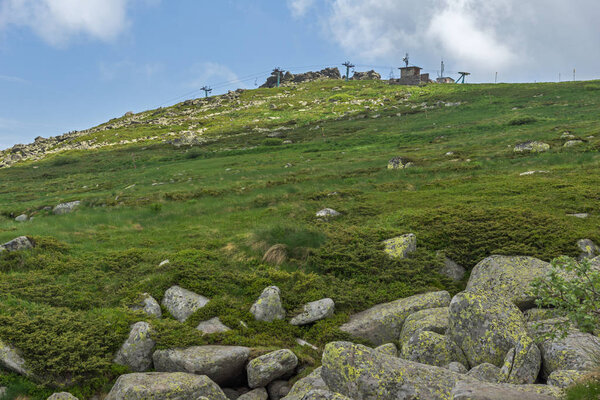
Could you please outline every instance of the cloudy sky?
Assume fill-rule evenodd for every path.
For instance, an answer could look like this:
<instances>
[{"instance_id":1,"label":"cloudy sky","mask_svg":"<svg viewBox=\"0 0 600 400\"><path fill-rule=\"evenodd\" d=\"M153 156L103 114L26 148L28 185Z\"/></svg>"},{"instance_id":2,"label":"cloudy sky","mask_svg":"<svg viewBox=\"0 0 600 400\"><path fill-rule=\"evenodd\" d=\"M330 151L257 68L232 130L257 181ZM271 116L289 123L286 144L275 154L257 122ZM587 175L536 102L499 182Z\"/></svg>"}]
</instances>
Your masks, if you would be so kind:
<instances>
[{"instance_id":1,"label":"cloudy sky","mask_svg":"<svg viewBox=\"0 0 600 400\"><path fill-rule=\"evenodd\" d=\"M410 53L411 62L436 75L443 57L449 76L464 70L472 72L471 82L493 82L497 71L501 82L554 81L572 79L575 68L577 79L600 79L600 0L418 0L185 0L0 0L0 148L30 141L37 136L53 136L73 130L84 129L129 111L140 111L199 96L199 87L210 84L219 93L239 87L252 88L262 83L272 68L279 66L297 72L340 64L349 59L361 70L375 68L386 78L399 66L405 53Z\"/></svg>"}]
</instances>

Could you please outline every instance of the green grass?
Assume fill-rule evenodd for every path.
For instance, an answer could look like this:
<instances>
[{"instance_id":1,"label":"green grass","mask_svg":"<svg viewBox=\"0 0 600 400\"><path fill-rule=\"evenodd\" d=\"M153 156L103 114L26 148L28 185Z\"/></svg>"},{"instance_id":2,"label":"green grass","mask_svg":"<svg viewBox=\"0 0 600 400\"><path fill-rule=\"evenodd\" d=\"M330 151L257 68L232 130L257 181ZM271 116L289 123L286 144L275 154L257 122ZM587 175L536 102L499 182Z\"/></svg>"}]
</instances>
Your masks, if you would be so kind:
<instances>
[{"instance_id":1,"label":"green grass","mask_svg":"<svg viewBox=\"0 0 600 400\"><path fill-rule=\"evenodd\" d=\"M560 255L578 255L576 240L587 237L599 243L600 168L597 82L552 84L494 85L433 85L421 88L407 88L376 82L325 82L293 87L242 92L240 100L176 106L140 114L142 121L163 116L179 123L166 127L144 124L95 132L77 140L115 141L190 130L190 126L206 128L204 145L175 148L157 139L91 151L73 151L0 170L0 244L22 234L35 238L39 246L32 251L0 255L0 338L18 347L43 379L38 384L66 386L85 397L105 390L122 370L111 364L112 355L127 335L128 326L142 317L126 308L140 293L149 292L160 301L166 288L177 284L211 298L211 302L182 325L169 317L152 322L159 348L212 343L249 345L260 351L281 347L292 347L306 364L318 364L319 352L298 347L293 339L299 336L318 346L347 336L336 328L352 313L383 302L431 290L446 289L456 294L464 286L438 274L444 259L437 254L439 250L469 269L489 254L523 254L548 260ZM305 328L283 323L269 324L254 322L248 310L264 287L277 284L290 317L303 303L330 296L336 303L336 317ZM407 260L391 260L383 255L381 241L410 231L417 235L419 250ZM199 321L218 315L233 331L202 338L194 328ZM292 256L280 267L261 263L263 252L273 244L286 244ZM11 393L45 399L46 390L8 375ZM513 145L529 140L548 142L553 148L544 154L514 154ZM83 206L73 214L56 217L43 208L72 200L83 200ZM387 161L395 156L409 157L417 166L403 171L387 171ZM343 213L332 221L318 221L314 214L326 206ZM581 147L563 148L565 130L586 141ZM259 129L287 127L279 138L269 138ZM18 224L13 217L25 212L35 220ZM566 214L586 211L592 215L584 221ZM529 170L544 170L546 174L519 176ZM460 104L446 107L441 101ZM172 263L158 267L165 258Z\"/></svg>"}]
</instances>

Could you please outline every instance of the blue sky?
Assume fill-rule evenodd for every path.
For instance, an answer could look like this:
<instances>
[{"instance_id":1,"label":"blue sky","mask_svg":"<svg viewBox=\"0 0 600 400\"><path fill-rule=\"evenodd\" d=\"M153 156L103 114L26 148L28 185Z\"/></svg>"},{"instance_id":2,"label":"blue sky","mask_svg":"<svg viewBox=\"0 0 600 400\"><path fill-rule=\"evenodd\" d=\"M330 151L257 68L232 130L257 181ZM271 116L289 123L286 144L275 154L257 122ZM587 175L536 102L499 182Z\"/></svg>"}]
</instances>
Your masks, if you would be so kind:
<instances>
[{"instance_id":1,"label":"blue sky","mask_svg":"<svg viewBox=\"0 0 600 400\"><path fill-rule=\"evenodd\" d=\"M514 0L498 0L493 3L481 0L284 0L0 0L0 148L31 141L37 136L53 136L70 131L88 128L129 111L142 111L200 95L197 89L206 84L214 86L216 94L239 87L252 88L262 83L272 68L279 66L299 72L351 60L363 70L375 65L385 78L389 75L391 66L398 66L405 51L410 51L412 60L435 74L441 58L445 58L448 71L470 70L475 82L491 82L497 70L501 80L510 82L557 80L559 71L566 80L576 66L579 79L600 78L600 29L595 19L600 13L598 0L579 0L567 7L557 0L530 0L524 3Z\"/></svg>"}]
</instances>

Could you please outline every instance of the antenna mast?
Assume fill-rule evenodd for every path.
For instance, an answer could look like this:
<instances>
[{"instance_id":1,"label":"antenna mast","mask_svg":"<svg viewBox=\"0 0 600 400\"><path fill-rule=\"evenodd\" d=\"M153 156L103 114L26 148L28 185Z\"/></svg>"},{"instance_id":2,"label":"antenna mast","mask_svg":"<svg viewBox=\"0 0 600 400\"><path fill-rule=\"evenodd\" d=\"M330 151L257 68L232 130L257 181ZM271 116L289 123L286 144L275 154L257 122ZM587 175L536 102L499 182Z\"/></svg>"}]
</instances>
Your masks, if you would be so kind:
<instances>
[{"instance_id":1,"label":"antenna mast","mask_svg":"<svg viewBox=\"0 0 600 400\"><path fill-rule=\"evenodd\" d=\"M442 59L441 64L441 76L439 77L443 78L444 77L445 67L444 61Z\"/></svg>"},{"instance_id":2,"label":"antenna mast","mask_svg":"<svg viewBox=\"0 0 600 400\"><path fill-rule=\"evenodd\" d=\"M409 53L406 53L406 55L403 59L404 64L405 62L406 67L410 66L409 65Z\"/></svg>"}]
</instances>

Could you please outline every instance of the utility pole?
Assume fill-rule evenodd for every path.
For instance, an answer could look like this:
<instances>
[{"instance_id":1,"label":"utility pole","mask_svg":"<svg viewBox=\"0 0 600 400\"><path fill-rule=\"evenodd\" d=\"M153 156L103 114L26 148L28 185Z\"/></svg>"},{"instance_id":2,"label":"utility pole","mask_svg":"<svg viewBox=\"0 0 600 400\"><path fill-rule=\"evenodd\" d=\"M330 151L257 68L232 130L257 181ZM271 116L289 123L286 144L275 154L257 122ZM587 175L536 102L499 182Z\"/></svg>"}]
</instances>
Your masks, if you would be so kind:
<instances>
[{"instance_id":1,"label":"utility pole","mask_svg":"<svg viewBox=\"0 0 600 400\"><path fill-rule=\"evenodd\" d=\"M560 84L561 80L561 73L559 73L559 79L558 81Z\"/></svg>"},{"instance_id":2,"label":"utility pole","mask_svg":"<svg viewBox=\"0 0 600 400\"><path fill-rule=\"evenodd\" d=\"M495 84L497 84L498 80L498 72L496 72L495 75Z\"/></svg>"},{"instance_id":3,"label":"utility pole","mask_svg":"<svg viewBox=\"0 0 600 400\"><path fill-rule=\"evenodd\" d=\"M207 98L209 93L212 92L213 89L207 86L205 86L200 89L201 90L205 92L205 97Z\"/></svg>"},{"instance_id":4,"label":"utility pole","mask_svg":"<svg viewBox=\"0 0 600 400\"><path fill-rule=\"evenodd\" d=\"M441 64L441 74L440 78L443 78L444 77L445 67L444 61L442 59Z\"/></svg>"},{"instance_id":5,"label":"utility pole","mask_svg":"<svg viewBox=\"0 0 600 400\"><path fill-rule=\"evenodd\" d=\"M465 84L465 78L470 75L472 75L468 72L459 72L460 75L459 79L455 82L458 84L460 83Z\"/></svg>"},{"instance_id":6,"label":"utility pole","mask_svg":"<svg viewBox=\"0 0 600 400\"><path fill-rule=\"evenodd\" d=\"M281 83L281 75L283 72L284 71L280 68L278 67L273 70L273 74L276 74L277 76L277 83L276 87L279 88Z\"/></svg>"},{"instance_id":7,"label":"utility pole","mask_svg":"<svg viewBox=\"0 0 600 400\"><path fill-rule=\"evenodd\" d=\"M347 72L346 73L346 81L349 81L349 76L350 68L354 68L356 66L347 61L346 62L342 64L342 65L346 67Z\"/></svg>"},{"instance_id":8,"label":"utility pole","mask_svg":"<svg viewBox=\"0 0 600 400\"><path fill-rule=\"evenodd\" d=\"M576 79L576 69L573 69L573 80L575 83Z\"/></svg>"}]
</instances>

